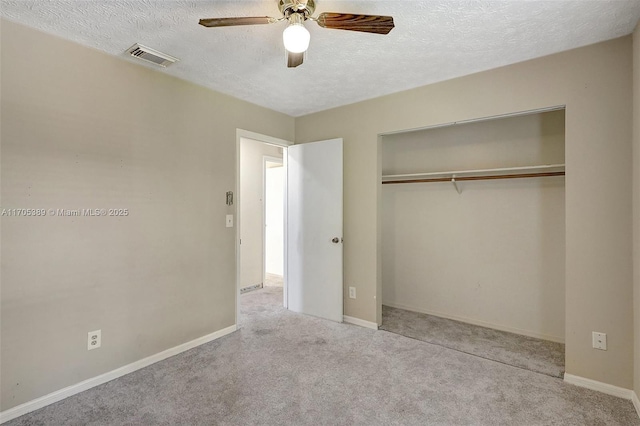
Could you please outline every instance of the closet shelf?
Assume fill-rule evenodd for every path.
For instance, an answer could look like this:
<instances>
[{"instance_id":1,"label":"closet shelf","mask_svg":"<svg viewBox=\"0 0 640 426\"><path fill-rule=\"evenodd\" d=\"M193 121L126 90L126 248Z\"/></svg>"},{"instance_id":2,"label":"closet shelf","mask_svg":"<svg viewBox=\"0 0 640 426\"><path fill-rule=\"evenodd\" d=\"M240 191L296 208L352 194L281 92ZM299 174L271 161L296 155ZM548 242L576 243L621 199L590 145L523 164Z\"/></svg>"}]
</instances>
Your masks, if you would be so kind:
<instances>
[{"instance_id":1,"label":"closet shelf","mask_svg":"<svg viewBox=\"0 0 640 426\"><path fill-rule=\"evenodd\" d=\"M410 174L382 175L382 184L416 183L433 182L453 182L457 189L456 181L503 179L556 176L565 176L565 164L552 164L550 165L544 165L520 167L502 168L471 170L448 171L424 173Z\"/></svg>"}]
</instances>

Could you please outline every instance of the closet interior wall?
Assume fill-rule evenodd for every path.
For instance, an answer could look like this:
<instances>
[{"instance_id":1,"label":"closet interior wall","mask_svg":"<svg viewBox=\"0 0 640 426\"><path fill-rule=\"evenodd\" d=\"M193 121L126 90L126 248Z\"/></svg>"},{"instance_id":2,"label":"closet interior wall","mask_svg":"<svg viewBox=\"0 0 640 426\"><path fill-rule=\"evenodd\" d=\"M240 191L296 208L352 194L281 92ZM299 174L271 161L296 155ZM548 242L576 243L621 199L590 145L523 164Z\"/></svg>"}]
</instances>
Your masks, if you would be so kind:
<instances>
[{"instance_id":1,"label":"closet interior wall","mask_svg":"<svg viewBox=\"0 0 640 426\"><path fill-rule=\"evenodd\" d=\"M564 176L458 182L460 194L450 182L389 184L382 186L382 293L384 305L431 314L564 343L565 315L565 195ZM382 140L382 175L388 175L533 166L564 163L565 110L554 111L409 132L385 136Z\"/></svg>"}]
</instances>

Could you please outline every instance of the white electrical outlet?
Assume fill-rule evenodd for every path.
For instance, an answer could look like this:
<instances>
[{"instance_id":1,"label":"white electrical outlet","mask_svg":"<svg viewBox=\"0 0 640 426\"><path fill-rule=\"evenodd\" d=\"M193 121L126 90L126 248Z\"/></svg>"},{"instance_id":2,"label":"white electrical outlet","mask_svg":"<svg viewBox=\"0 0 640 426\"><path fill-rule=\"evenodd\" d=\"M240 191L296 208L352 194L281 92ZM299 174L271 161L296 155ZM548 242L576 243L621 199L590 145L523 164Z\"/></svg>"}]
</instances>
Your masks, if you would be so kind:
<instances>
[{"instance_id":1,"label":"white electrical outlet","mask_svg":"<svg viewBox=\"0 0 640 426\"><path fill-rule=\"evenodd\" d=\"M349 298L356 299L356 288L354 287L349 287Z\"/></svg>"},{"instance_id":2,"label":"white electrical outlet","mask_svg":"<svg viewBox=\"0 0 640 426\"><path fill-rule=\"evenodd\" d=\"M597 332L593 332L592 335L592 344L593 348L603 350L607 350L607 342L606 333Z\"/></svg>"},{"instance_id":3,"label":"white electrical outlet","mask_svg":"<svg viewBox=\"0 0 640 426\"><path fill-rule=\"evenodd\" d=\"M226 215L226 227L228 228L232 228L233 226L233 215Z\"/></svg>"},{"instance_id":4,"label":"white electrical outlet","mask_svg":"<svg viewBox=\"0 0 640 426\"><path fill-rule=\"evenodd\" d=\"M88 333L88 345L87 349L89 350L96 349L101 347L101 330L97 330Z\"/></svg>"}]
</instances>

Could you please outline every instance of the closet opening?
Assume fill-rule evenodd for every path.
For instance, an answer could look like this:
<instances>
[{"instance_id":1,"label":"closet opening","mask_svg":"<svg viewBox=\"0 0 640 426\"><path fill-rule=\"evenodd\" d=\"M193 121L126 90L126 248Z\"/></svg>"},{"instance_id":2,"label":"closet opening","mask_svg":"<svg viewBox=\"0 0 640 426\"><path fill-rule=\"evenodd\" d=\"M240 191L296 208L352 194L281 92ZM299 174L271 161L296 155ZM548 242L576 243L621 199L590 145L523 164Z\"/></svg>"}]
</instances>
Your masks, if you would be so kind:
<instances>
[{"instance_id":1,"label":"closet opening","mask_svg":"<svg viewBox=\"0 0 640 426\"><path fill-rule=\"evenodd\" d=\"M381 202L382 274L382 329L463 352L556 377L564 377L565 306L565 108L543 110L385 135L381 136L382 178Z\"/></svg>"}]
</instances>

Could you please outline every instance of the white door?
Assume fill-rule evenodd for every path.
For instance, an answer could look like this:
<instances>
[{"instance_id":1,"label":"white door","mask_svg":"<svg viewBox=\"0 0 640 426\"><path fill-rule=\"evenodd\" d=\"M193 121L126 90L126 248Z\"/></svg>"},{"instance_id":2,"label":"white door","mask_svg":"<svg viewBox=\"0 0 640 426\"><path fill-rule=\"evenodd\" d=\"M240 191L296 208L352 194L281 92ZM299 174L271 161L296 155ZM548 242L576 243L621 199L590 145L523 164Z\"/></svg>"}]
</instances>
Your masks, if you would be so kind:
<instances>
[{"instance_id":1,"label":"white door","mask_svg":"<svg viewBox=\"0 0 640 426\"><path fill-rule=\"evenodd\" d=\"M286 260L287 300L289 309L294 311L340 322L343 320L343 248L342 244L343 220L343 139L323 141L289 146L287 156L287 241Z\"/></svg>"}]
</instances>

